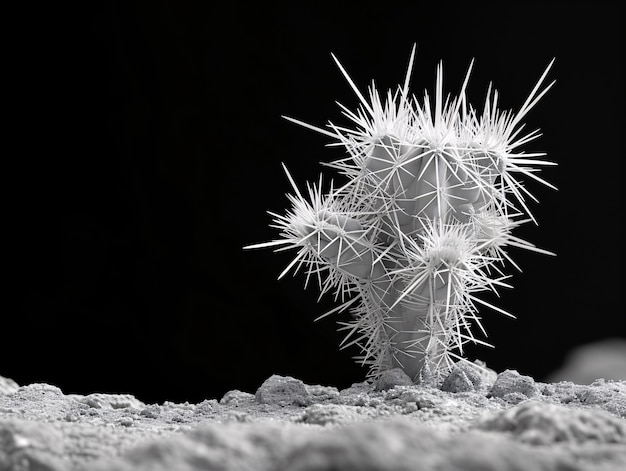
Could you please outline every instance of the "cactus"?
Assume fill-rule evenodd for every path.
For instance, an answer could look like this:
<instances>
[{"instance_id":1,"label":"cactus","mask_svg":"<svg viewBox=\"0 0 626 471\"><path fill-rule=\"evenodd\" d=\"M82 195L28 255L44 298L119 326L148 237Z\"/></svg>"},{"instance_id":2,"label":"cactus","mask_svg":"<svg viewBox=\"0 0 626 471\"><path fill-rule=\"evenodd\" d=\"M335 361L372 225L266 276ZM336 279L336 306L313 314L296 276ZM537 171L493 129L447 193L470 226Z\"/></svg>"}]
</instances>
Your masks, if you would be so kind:
<instances>
[{"instance_id":1,"label":"cactus","mask_svg":"<svg viewBox=\"0 0 626 471\"><path fill-rule=\"evenodd\" d=\"M463 360L463 347L468 341L489 345L472 334L477 326L486 338L478 313L478 306L488 307L509 316L514 317L479 297L477 293L510 286L503 271L506 261L519 268L505 252L511 246L551 254L511 234L514 228L533 219L526 201L534 198L518 178L527 177L555 188L537 175L538 167L554 163L539 159L546 154L518 152L518 148L539 136L538 130L521 136L521 120L554 83L541 89L553 59L517 114L498 110L498 94L489 86L482 116L467 102L465 92L473 62L468 70L458 98L444 100L441 62L437 68L434 104L426 91L422 103L409 94L408 85L416 51L414 46L403 86L387 93L384 103L373 82L366 100L335 56L331 55L361 102L356 112L339 105L356 127L347 129L329 122L326 130L292 118L284 118L333 138L348 151L346 157L327 164L345 177L346 184L324 192L321 175L318 184L307 184L307 193L303 196L283 163L284 168L294 193L287 196L292 207L285 215L270 213L281 238L270 242L251 245L245 248L276 247L280 250L297 248L297 255L278 278L293 269L305 268L307 286L311 278L317 279L321 295L332 291L340 306L318 318L349 309L351 320L338 323L347 333L341 348L357 344L363 353L355 358L369 367L368 377L375 379L385 370L399 367L415 381L440 381L456 361Z\"/></svg>"}]
</instances>

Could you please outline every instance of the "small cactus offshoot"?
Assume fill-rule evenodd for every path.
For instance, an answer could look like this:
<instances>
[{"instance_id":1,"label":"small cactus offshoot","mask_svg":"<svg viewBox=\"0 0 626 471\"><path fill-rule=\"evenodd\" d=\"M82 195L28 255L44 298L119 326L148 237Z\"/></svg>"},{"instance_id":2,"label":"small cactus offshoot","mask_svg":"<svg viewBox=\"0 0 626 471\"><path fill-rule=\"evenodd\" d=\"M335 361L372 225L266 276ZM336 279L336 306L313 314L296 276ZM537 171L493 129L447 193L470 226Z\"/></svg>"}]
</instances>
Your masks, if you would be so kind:
<instances>
[{"instance_id":1,"label":"small cactus offshoot","mask_svg":"<svg viewBox=\"0 0 626 471\"><path fill-rule=\"evenodd\" d=\"M357 344L363 353L355 358L370 367L368 376L375 379L386 369L401 368L415 381L439 381L462 356L466 342L488 344L474 335L477 327L485 337L477 307L487 307L513 317L505 311L482 299L479 293L509 286L503 270L507 262L520 269L506 253L510 246L551 254L511 234L518 225L534 220L526 201L535 199L521 181L526 177L555 188L537 175L540 167L555 164L542 159L545 153L525 153L518 148L540 136L538 131L523 133L522 120L553 84L542 87L553 60L517 113L498 110L498 93L489 87L481 115L467 102L465 92L472 66L470 65L458 98L444 97L441 63L437 69L434 99L426 92L421 103L408 89L415 53L413 48L404 85L382 97L372 82L366 99L333 54L338 66L361 102L356 112L339 105L354 127L348 128L328 123L326 130L292 118L286 119L332 138L347 151L346 157L327 164L345 177L344 185L324 191L321 175L318 184L309 184L302 193L285 167L294 194L287 195L292 207L284 214L270 213L281 237L274 241L252 245L245 248L276 247L280 250L297 249L297 255L278 278L290 271L304 269L307 285L311 278L317 281L321 294L332 292L339 306L319 318L348 309L351 319L338 323L346 333L342 348Z\"/></svg>"}]
</instances>

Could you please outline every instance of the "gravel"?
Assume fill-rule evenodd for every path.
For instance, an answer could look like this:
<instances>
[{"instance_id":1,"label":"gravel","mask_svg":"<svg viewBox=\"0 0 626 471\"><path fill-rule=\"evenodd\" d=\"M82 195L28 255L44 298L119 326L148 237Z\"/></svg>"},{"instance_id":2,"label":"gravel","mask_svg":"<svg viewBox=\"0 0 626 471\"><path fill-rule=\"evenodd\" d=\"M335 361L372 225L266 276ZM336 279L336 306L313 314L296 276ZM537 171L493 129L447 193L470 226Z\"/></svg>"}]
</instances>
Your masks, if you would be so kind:
<instances>
[{"instance_id":1,"label":"gravel","mask_svg":"<svg viewBox=\"0 0 626 471\"><path fill-rule=\"evenodd\" d=\"M209 399L197 404L145 404L128 394L65 394L57 387L46 384L17 385L14 381L0 376L0 470L81 471L141 470L162 471L221 470L254 471L338 470L621 470L626 469L626 381L597 380L587 386L569 382L541 383L510 369L498 374L480 364L477 369L466 364L456 367L440 387L408 384L404 376L392 371L376 384L361 382L341 391L331 386L308 385L295 378L273 375L252 392L232 390L219 399Z\"/></svg>"}]
</instances>

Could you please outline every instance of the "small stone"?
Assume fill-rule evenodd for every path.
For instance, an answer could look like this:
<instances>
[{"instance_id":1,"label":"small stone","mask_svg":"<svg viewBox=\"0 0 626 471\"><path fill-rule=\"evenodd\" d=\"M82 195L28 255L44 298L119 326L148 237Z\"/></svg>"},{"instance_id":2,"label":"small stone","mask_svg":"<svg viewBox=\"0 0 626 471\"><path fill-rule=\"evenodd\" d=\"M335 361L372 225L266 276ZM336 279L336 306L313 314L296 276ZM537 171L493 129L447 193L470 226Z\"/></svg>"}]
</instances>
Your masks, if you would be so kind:
<instances>
[{"instance_id":1,"label":"small stone","mask_svg":"<svg viewBox=\"0 0 626 471\"><path fill-rule=\"evenodd\" d=\"M539 395L539 391L532 377L520 375L516 370L506 370L499 374L489 393L490 397L504 398L507 395L513 393L520 393L529 398Z\"/></svg>"},{"instance_id":2,"label":"small stone","mask_svg":"<svg viewBox=\"0 0 626 471\"><path fill-rule=\"evenodd\" d=\"M209 399L211 400L205 400L195 406L195 412L198 413L208 413L213 411L217 408L219 404L217 400L213 399Z\"/></svg>"},{"instance_id":3,"label":"small stone","mask_svg":"<svg viewBox=\"0 0 626 471\"><path fill-rule=\"evenodd\" d=\"M309 394L303 382L291 377L285 377L277 375L273 375L263 383L256 392L255 397L256 401L261 404L292 405L292 404L301 405L305 405L309 398Z\"/></svg>"},{"instance_id":4,"label":"small stone","mask_svg":"<svg viewBox=\"0 0 626 471\"><path fill-rule=\"evenodd\" d=\"M86 396L78 395L68 395L78 402L89 406L98 409L104 408L109 409L122 409L129 408L141 410L145 407L145 404L137 399L133 395L127 394L112 394L94 393Z\"/></svg>"},{"instance_id":5,"label":"small stone","mask_svg":"<svg viewBox=\"0 0 626 471\"><path fill-rule=\"evenodd\" d=\"M52 385L44 383L32 383L34 384L27 385L20 387L18 391L23 397L27 397L32 398L44 396L61 396L63 395L62 391L59 387Z\"/></svg>"},{"instance_id":6,"label":"small stone","mask_svg":"<svg viewBox=\"0 0 626 471\"><path fill-rule=\"evenodd\" d=\"M470 379L469 374L480 386L480 376L474 372L473 376L471 371L466 372L463 368L456 364L445 380L441 388L442 391L455 393L473 391L477 389L474 382Z\"/></svg>"},{"instance_id":7,"label":"small stone","mask_svg":"<svg viewBox=\"0 0 626 471\"><path fill-rule=\"evenodd\" d=\"M409 386L413 385L413 383L408 375L400 368L393 368L383 372L376 382L374 387L375 391L385 391L393 388L396 386Z\"/></svg>"},{"instance_id":8,"label":"small stone","mask_svg":"<svg viewBox=\"0 0 626 471\"><path fill-rule=\"evenodd\" d=\"M463 360L455 364L447 378L444 381L441 387L443 391L456 393L461 392L476 391L480 390L483 384L492 384L495 382L497 375L494 371L487 368L484 362L477 360L473 363Z\"/></svg>"},{"instance_id":9,"label":"small stone","mask_svg":"<svg viewBox=\"0 0 626 471\"><path fill-rule=\"evenodd\" d=\"M242 404L250 403L254 402L254 395L249 393L238 390L231 390L226 393L219 402L220 404L225 405L231 405L238 406Z\"/></svg>"}]
</instances>

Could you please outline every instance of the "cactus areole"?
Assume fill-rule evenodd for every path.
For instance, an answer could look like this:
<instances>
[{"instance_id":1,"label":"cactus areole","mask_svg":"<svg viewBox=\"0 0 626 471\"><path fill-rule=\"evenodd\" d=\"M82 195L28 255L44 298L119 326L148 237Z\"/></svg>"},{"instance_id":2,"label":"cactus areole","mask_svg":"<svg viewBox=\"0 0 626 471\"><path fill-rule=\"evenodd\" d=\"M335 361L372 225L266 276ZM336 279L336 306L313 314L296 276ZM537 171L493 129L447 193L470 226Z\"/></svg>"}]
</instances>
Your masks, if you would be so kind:
<instances>
[{"instance_id":1,"label":"cactus areole","mask_svg":"<svg viewBox=\"0 0 626 471\"><path fill-rule=\"evenodd\" d=\"M551 254L513 235L516 226L534 220L526 201L533 198L521 181L526 177L554 187L536 175L540 166L555 165L540 158L546 154L521 152L518 148L539 136L538 131L523 134L521 120L554 83L541 88L553 60L517 113L498 110L498 93L489 88L481 115L466 100L465 91L471 69L471 64L457 99L443 98L441 63L437 70L434 101L426 92L422 101L409 94L408 85L416 48L412 51L404 84L382 98L372 83L365 98L333 54L334 59L361 102L356 112L339 105L354 126L347 128L328 123L326 130L292 118L286 119L330 137L346 148L346 157L327 164L347 178L343 186L322 191L322 178L301 192L285 167L293 192L287 196L292 207L284 214L270 213L281 237L274 241L252 245L245 248L274 247L297 250L296 256L279 278L292 269L305 271L307 284L310 278L316 279L321 293L332 292L340 305L320 318L338 311L350 310L350 319L339 323L347 335L341 346L359 345L362 354L354 358L369 367L369 377L375 379L385 370L399 367L415 381L439 381L462 356L466 342L487 343L475 337L476 327L486 336L478 315L478 306L511 315L481 298L480 293L508 286L503 269L507 263L517 266L506 253L510 246Z\"/></svg>"}]
</instances>

